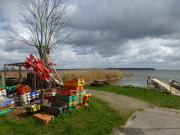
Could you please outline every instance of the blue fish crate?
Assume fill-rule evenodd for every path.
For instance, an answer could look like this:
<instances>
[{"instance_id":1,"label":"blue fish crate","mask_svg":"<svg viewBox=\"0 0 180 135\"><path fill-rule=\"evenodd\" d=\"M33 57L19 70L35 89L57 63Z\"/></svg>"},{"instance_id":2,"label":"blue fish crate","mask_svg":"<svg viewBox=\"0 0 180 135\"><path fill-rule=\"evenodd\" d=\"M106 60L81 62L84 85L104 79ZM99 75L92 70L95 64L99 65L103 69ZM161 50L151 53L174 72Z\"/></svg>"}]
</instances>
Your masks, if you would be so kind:
<instances>
[{"instance_id":1,"label":"blue fish crate","mask_svg":"<svg viewBox=\"0 0 180 135\"><path fill-rule=\"evenodd\" d=\"M3 98L5 99L1 99L0 102L0 107L6 106L10 104L11 104L12 100L11 98Z\"/></svg>"},{"instance_id":2,"label":"blue fish crate","mask_svg":"<svg viewBox=\"0 0 180 135\"><path fill-rule=\"evenodd\" d=\"M30 94L31 95L39 94L39 91L32 91L31 89Z\"/></svg>"},{"instance_id":3,"label":"blue fish crate","mask_svg":"<svg viewBox=\"0 0 180 135\"><path fill-rule=\"evenodd\" d=\"M65 112L65 111L67 107L67 105L63 104L53 103L55 102L51 102L45 105L43 105L43 111L49 114L55 115L56 116L60 115Z\"/></svg>"}]
</instances>

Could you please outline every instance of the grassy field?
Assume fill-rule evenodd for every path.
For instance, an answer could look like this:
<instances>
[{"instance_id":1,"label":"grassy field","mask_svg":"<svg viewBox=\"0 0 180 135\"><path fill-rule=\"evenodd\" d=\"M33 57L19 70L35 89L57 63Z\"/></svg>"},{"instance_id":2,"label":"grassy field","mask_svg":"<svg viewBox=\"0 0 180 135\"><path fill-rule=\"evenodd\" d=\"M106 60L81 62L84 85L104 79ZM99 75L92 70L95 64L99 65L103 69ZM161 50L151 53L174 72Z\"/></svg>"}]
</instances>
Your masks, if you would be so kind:
<instances>
[{"instance_id":1,"label":"grassy field","mask_svg":"<svg viewBox=\"0 0 180 135\"><path fill-rule=\"evenodd\" d=\"M84 78L86 82L92 82L94 80L102 80L114 78L120 77L118 78L123 78L123 77L131 75L132 74L130 74L126 72L122 72L118 70L112 70L96 69L79 69L75 70L71 70L59 71L58 72L61 77L63 81L66 80L68 80L80 78ZM7 74L9 76L17 78L19 77L19 72L17 71L8 71ZM27 77L27 73L32 72L30 71L22 71L22 77L26 78Z\"/></svg>"},{"instance_id":2,"label":"grassy field","mask_svg":"<svg viewBox=\"0 0 180 135\"><path fill-rule=\"evenodd\" d=\"M118 127L122 125L124 125L128 118L131 114L121 114L121 115L115 110L111 108L103 101L99 99L92 97L90 103L88 107L85 106L80 108L76 110L73 110L62 115L57 117L48 124L47 126L43 125L41 121L34 121L31 116L27 117L27 119L23 121L18 121L14 119L10 118L8 118L5 116L0 116L0 134L3 135L62 135L60 134L67 135L105 135L110 134L112 130L114 127Z\"/></svg>"},{"instance_id":3,"label":"grassy field","mask_svg":"<svg viewBox=\"0 0 180 135\"><path fill-rule=\"evenodd\" d=\"M117 94L124 95L136 98L141 99L148 102L152 103L158 106L166 107L171 108L180 109L180 97L178 96L172 95L169 93L157 91L149 90L151 89L141 88L134 88L126 87L116 86L112 86L94 87L90 87L90 85L85 85L85 88L88 89L104 91L112 92Z\"/></svg>"}]
</instances>

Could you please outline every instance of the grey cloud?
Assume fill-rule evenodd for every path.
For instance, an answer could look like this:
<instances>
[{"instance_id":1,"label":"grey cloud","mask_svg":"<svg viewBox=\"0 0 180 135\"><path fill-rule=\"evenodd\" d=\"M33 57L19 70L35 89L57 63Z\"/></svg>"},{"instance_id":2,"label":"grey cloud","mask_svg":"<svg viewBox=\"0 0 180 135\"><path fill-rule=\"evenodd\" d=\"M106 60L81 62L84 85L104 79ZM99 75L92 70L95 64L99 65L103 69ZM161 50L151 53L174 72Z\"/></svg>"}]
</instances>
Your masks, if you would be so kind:
<instances>
[{"instance_id":1,"label":"grey cloud","mask_svg":"<svg viewBox=\"0 0 180 135\"><path fill-rule=\"evenodd\" d=\"M138 0L134 1L128 0L115 0L111 1L107 0L101 0L97 1L93 0L87 0L86 2L82 2L78 1L72 4L77 4L78 8L72 15L72 28L75 29L74 36L72 36L72 40L69 44L75 44L77 47L86 46L94 47L94 49L104 56L111 56L114 54L122 53L117 48L123 47L124 43L130 39L137 39L147 37L158 37L160 38L166 36L171 37L175 33L180 33L180 11L179 4L180 6L180 1L176 0L166 0L168 1L161 0L157 1L149 0L143 1L145 0Z\"/></svg>"}]
</instances>

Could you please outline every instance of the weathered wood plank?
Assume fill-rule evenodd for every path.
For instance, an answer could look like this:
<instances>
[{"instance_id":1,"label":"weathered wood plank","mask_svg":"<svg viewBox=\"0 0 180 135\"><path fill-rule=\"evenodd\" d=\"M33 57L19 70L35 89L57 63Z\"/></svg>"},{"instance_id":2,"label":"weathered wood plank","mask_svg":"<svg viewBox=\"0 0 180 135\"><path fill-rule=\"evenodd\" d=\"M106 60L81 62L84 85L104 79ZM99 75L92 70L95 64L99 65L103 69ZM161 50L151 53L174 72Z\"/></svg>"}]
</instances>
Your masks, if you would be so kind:
<instances>
[{"instance_id":1,"label":"weathered wood plank","mask_svg":"<svg viewBox=\"0 0 180 135\"><path fill-rule=\"evenodd\" d=\"M180 91L179 91L173 87L172 87L165 83L160 81L161 80L155 79L153 79L151 80L153 85L157 86L161 89L167 92L169 92L175 95L176 95L180 96Z\"/></svg>"}]
</instances>

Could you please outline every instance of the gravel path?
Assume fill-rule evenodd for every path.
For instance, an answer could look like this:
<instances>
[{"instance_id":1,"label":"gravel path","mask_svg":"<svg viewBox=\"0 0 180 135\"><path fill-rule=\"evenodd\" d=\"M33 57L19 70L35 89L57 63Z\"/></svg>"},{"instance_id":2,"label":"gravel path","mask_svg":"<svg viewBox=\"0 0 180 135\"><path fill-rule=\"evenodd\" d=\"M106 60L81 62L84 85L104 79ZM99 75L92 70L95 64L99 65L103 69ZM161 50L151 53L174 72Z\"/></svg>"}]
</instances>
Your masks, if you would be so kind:
<instances>
[{"instance_id":1,"label":"gravel path","mask_svg":"<svg viewBox=\"0 0 180 135\"><path fill-rule=\"evenodd\" d=\"M148 103L142 100L140 100L136 98L128 97L129 96L120 95L113 93L109 92L99 91L86 89L84 90L88 93L91 93L92 95L93 96L103 100L104 101L105 101L113 108L117 110L122 114L123 113L133 112L139 110L150 109L155 107L155 105ZM116 128L112 131L111 135L121 135L120 130Z\"/></svg>"},{"instance_id":2,"label":"gravel path","mask_svg":"<svg viewBox=\"0 0 180 135\"><path fill-rule=\"evenodd\" d=\"M117 110L121 113L125 113L148 108L154 108L155 106L155 105L145 102L145 101L134 98L128 97L129 96L120 95L113 93L101 91L92 90L86 89L87 93L91 93L92 95L93 96L101 99L109 103L109 105L113 108Z\"/></svg>"}]
</instances>

